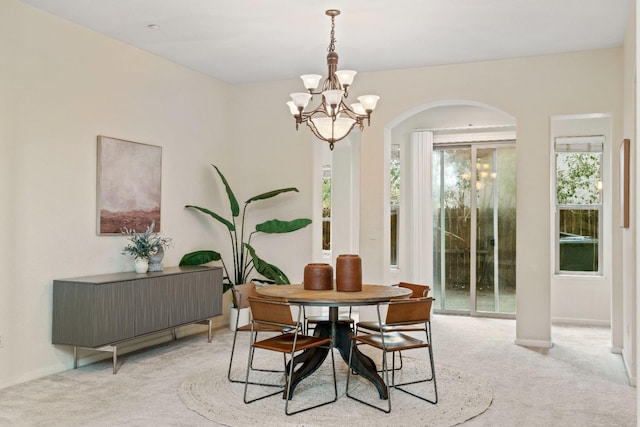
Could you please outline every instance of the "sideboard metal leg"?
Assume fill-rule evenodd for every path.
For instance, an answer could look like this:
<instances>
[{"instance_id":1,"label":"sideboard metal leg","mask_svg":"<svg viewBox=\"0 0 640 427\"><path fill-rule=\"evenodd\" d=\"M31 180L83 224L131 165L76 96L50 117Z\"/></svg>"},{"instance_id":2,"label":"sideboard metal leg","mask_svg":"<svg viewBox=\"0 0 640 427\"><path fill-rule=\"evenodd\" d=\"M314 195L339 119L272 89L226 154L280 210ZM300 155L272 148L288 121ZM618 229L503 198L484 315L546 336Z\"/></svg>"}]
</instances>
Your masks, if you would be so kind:
<instances>
[{"instance_id":1,"label":"sideboard metal leg","mask_svg":"<svg viewBox=\"0 0 640 427\"><path fill-rule=\"evenodd\" d=\"M210 319L208 319L208 343L211 343L212 341L212 320Z\"/></svg>"},{"instance_id":2,"label":"sideboard metal leg","mask_svg":"<svg viewBox=\"0 0 640 427\"><path fill-rule=\"evenodd\" d=\"M79 347L75 346L73 348L73 358L74 362L73 365L73 369L77 369L78 365L78 348Z\"/></svg>"},{"instance_id":3,"label":"sideboard metal leg","mask_svg":"<svg viewBox=\"0 0 640 427\"><path fill-rule=\"evenodd\" d=\"M113 374L116 374L117 372L117 346L113 346Z\"/></svg>"}]
</instances>

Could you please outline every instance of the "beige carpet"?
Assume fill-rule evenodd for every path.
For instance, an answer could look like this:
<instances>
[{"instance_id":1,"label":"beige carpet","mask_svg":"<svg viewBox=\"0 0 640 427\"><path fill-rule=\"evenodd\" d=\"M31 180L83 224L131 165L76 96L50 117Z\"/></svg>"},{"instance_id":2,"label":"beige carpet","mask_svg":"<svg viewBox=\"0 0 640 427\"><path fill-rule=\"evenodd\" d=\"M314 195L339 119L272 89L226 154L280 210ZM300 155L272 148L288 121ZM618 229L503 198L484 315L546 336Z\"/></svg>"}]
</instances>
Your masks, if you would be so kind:
<instances>
[{"instance_id":1,"label":"beige carpet","mask_svg":"<svg viewBox=\"0 0 640 427\"><path fill-rule=\"evenodd\" d=\"M436 315L432 322L433 328L435 361L438 368L467 374L489 386L493 392L493 401L485 412L463 423L464 427L521 427L556 426L567 427L636 426L636 389L629 386L621 356L610 353L610 332L607 328L554 326L552 330L554 345L552 349L538 350L514 345L515 321L507 320ZM208 343L205 334L186 337L162 346L122 356L118 374L112 375L109 360L54 374L0 390L0 426L57 426L172 426L207 427L225 425L208 419L187 407L179 395L180 388L188 379L206 372L223 370L227 367L232 334L227 330L218 330L212 343ZM246 405L240 400L227 399L224 390L211 390L210 399L222 399L239 412L253 412L252 418L260 420L265 412L254 410L256 404ZM376 426L384 414L371 409L363 420L371 427ZM283 412L283 400L271 400L274 408L265 413L275 412L279 417ZM60 357L71 367L73 354L66 348L66 353L60 352ZM444 405L448 399L444 378L439 396ZM336 409L347 403L343 397L330 409ZM349 407L364 411L363 406L353 402ZM246 364L246 352L237 360ZM243 339L242 347L246 347L248 341ZM344 362L337 358L338 367ZM252 427L262 422L251 422Z\"/></svg>"},{"instance_id":2,"label":"beige carpet","mask_svg":"<svg viewBox=\"0 0 640 427\"><path fill-rule=\"evenodd\" d=\"M439 393L441 397L437 405L432 405L400 391L392 390L392 413L386 414L348 398L345 394L347 367L336 350L336 360L338 392L338 400L332 404L290 416L284 414L284 401L281 394L251 403L250 411L239 408L237 403L243 401L244 385L227 381L224 366L205 370L188 378L179 388L179 395L188 407L211 420L224 425L235 426L259 425L264 426L335 426L339 425L358 426L371 426L371 416L376 418L375 426L455 426L484 412L491 403L494 394L488 385L477 377L445 365L437 365L436 370ZM322 368L299 384L289 405L291 411L332 399L333 390L330 358L326 358ZM350 386L351 393L376 405L385 406L386 402L378 398L377 391L373 385L360 377L353 377ZM397 375L398 382L423 378L425 362L420 365L416 359L405 356L402 373ZM430 382L408 386L411 391L421 393L433 400L433 387ZM251 379L271 383L281 383L282 375L256 372ZM272 389L261 387L250 387L248 394L250 398L268 394ZM265 364L261 367L280 366L283 360L270 358L271 365ZM234 369L234 378L242 378L243 369Z\"/></svg>"}]
</instances>

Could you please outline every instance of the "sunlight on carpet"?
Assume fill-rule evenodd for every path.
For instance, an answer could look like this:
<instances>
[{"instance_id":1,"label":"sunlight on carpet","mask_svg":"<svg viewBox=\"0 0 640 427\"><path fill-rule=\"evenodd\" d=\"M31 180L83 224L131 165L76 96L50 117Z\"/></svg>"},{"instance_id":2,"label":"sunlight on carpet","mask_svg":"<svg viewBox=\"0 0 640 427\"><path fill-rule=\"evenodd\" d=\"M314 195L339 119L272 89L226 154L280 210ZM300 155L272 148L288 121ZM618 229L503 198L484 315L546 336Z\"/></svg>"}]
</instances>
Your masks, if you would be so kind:
<instances>
[{"instance_id":1,"label":"sunlight on carpet","mask_svg":"<svg viewBox=\"0 0 640 427\"><path fill-rule=\"evenodd\" d=\"M338 399L335 403L291 416L284 415L284 401L281 394L246 405L243 401L244 385L227 381L227 365L205 370L186 379L179 387L178 394L187 407L212 421L229 426L244 426L248 425L275 426L294 425L317 426L343 425L356 426L371 426L371 419L375 416L375 425L402 426L454 426L481 414L491 405L493 394L491 388L476 376L436 363L436 374L440 403L432 405L400 391L392 390L392 413L385 414L348 398L345 394L347 368L337 354L336 365L338 381ZM299 384L289 405L290 410L331 399L333 391L331 379L330 361L326 360L321 369ZM377 397L377 392L371 383L353 375L349 393L372 400L377 404L387 404ZM405 356L405 365L397 382L419 378L425 372L418 372L418 362ZM276 383L282 382L282 375L275 374L253 373L251 379ZM433 387L429 382L419 385L414 385L412 390L433 397ZM249 389L251 397L274 390L254 386ZM244 368L234 367L233 378L244 378Z\"/></svg>"}]
</instances>

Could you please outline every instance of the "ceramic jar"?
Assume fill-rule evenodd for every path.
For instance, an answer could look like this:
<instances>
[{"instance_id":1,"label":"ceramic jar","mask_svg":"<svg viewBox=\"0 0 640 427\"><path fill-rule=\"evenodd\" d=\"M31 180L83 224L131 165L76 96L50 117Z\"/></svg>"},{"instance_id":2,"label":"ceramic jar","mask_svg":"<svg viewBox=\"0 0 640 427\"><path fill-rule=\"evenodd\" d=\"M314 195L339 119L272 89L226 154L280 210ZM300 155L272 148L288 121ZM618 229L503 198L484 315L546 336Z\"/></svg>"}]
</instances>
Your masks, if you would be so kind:
<instances>
[{"instance_id":1,"label":"ceramic jar","mask_svg":"<svg viewBox=\"0 0 640 427\"><path fill-rule=\"evenodd\" d=\"M333 289L333 268L330 264L320 263L311 263L306 266L304 270L304 289L309 290L329 290Z\"/></svg>"},{"instance_id":2,"label":"ceramic jar","mask_svg":"<svg viewBox=\"0 0 640 427\"><path fill-rule=\"evenodd\" d=\"M361 258L357 255L338 255L336 262L336 291L353 292L362 291L362 269Z\"/></svg>"}]
</instances>

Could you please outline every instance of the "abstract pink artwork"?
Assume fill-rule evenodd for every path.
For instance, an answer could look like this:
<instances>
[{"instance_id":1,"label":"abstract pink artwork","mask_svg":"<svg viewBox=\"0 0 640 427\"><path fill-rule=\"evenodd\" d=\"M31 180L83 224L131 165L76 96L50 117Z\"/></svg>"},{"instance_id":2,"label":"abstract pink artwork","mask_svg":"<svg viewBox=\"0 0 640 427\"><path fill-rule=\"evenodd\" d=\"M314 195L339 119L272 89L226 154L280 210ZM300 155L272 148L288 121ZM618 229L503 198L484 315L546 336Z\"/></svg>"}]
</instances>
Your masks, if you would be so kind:
<instances>
[{"instance_id":1,"label":"abstract pink artwork","mask_svg":"<svg viewBox=\"0 0 640 427\"><path fill-rule=\"evenodd\" d=\"M151 223L155 221L154 232L159 232L161 223L161 181L162 151L161 147L144 144L103 136L98 136L97 157L97 192L98 234L120 234L123 228L132 229L138 232L144 232Z\"/></svg>"}]
</instances>

